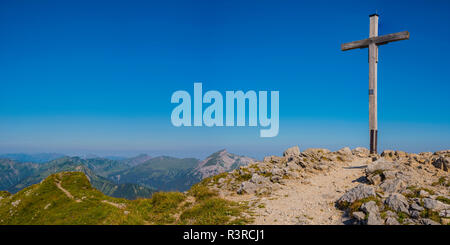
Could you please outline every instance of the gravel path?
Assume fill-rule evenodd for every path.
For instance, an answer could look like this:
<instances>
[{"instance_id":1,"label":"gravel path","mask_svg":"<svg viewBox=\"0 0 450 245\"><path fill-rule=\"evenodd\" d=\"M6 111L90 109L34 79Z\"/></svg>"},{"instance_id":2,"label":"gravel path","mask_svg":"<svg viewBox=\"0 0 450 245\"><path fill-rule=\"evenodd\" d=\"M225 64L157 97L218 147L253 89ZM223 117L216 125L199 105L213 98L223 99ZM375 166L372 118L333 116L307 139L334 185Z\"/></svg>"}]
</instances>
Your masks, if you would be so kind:
<instances>
[{"instance_id":1,"label":"gravel path","mask_svg":"<svg viewBox=\"0 0 450 245\"><path fill-rule=\"evenodd\" d=\"M257 201L252 209L254 213L254 224L277 224L281 225L290 224L331 224L335 225L339 224L343 224L343 212L334 207L335 201L343 195L345 191L359 184L362 176L364 176L364 170L366 166L366 162L361 160L352 162L329 171L323 172L303 180L286 180L286 184L279 190L274 192L267 197L260 197L243 196L239 195L238 200L229 197L235 201L250 200Z\"/></svg>"}]
</instances>

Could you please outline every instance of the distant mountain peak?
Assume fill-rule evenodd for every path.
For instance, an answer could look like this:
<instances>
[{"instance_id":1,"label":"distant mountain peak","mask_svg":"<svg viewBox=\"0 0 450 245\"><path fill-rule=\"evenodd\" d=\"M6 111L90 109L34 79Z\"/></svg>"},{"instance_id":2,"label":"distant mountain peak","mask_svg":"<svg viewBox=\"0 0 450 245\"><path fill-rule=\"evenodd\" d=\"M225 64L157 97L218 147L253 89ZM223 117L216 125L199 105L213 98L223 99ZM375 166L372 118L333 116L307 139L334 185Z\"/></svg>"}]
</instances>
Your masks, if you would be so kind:
<instances>
[{"instance_id":1,"label":"distant mountain peak","mask_svg":"<svg viewBox=\"0 0 450 245\"><path fill-rule=\"evenodd\" d=\"M247 165L256 160L249 157L241 156L235 154L229 153L226 149L222 149L212 154L198 164L194 171L196 175L200 175L201 179L224 172L228 172L233 170L241 166Z\"/></svg>"}]
</instances>

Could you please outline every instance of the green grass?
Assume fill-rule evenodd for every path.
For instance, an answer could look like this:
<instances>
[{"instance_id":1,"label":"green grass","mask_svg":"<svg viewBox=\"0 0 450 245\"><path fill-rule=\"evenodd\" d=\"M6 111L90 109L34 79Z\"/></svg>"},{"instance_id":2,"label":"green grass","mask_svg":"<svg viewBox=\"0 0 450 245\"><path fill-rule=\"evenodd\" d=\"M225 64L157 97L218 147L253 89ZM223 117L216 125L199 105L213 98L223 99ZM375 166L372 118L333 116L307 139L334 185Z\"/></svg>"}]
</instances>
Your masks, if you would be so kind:
<instances>
[{"instance_id":1,"label":"green grass","mask_svg":"<svg viewBox=\"0 0 450 245\"><path fill-rule=\"evenodd\" d=\"M428 218L436 222L441 223L441 219L438 212L427 209L426 209L422 211L420 215L423 218Z\"/></svg>"},{"instance_id":2,"label":"green grass","mask_svg":"<svg viewBox=\"0 0 450 245\"><path fill-rule=\"evenodd\" d=\"M416 198L421 197L420 195L420 191L422 190L427 192L432 195L436 194L435 193L433 190L426 188L419 188L415 186L408 186L407 189L413 192L409 194L405 194L405 197L410 198Z\"/></svg>"},{"instance_id":3,"label":"green grass","mask_svg":"<svg viewBox=\"0 0 450 245\"><path fill-rule=\"evenodd\" d=\"M397 221L401 224L403 224L406 218L409 218L409 215L403 212L396 212L397 214Z\"/></svg>"},{"instance_id":4,"label":"green grass","mask_svg":"<svg viewBox=\"0 0 450 245\"><path fill-rule=\"evenodd\" d=\"M365 203L370 201L374 201L379 207L381 205L381 201L376 197L368 197L366 198L360 199L353 202L354 203L343 202L338 204L338 207L343 210L347 210L350 214L353 214L353 212L359 211L360 207Z\"/></svg>"},{"instance_id":5,"label":"green grass","mask_svg":"<svg viewBox=\"0 0 450 245\"><path fill-rule=\"evenodd\" d=\"M211 190L207 187L199 184L195 184L197 185L192 186L189 192L190 194L196 198L196 200L201 201L217 196L217 193Z\"/></svg>"},{"instance_id":6,"label":"green grass","mask_svg":"<svg viewBox=\"0 0 450 245\"><path fill-rule=\"evenodd\" d=\"M450 204L450 199L447 198L442 196L439 196L435 199L442 202L446 204Z\"/></svg>"},{"instance_id":7,"label":"green grass","mask_svg":"<svg viewBox=\"0 0 450 245\"><path fill-rule=\"evenodd\" d=\"M195 225L212 225L235 224L244 224L249 221L244 218L239 217L244 208L236 203L224 200L224 199L213 197L202 201L195 205L191 208L186 210L181 214L180 219L180 224Z\"/></svg>"},{"instance_id":8,"label":"green grass","mask_svg":"<svg viewBox=\"0 0 450 245\"><path fill-rule=\"evenodd\" d=\"M439 178L437 182L432 183L432 186L436 186L440 185L441 186L450 187L450 181L447 180L447 177L443 176Z\"/></svg>"},{"instance_id":9,"label":"green grass","mask_svg":"<svg viewBox=\"0 0 450 245\"><path fill-rule=\"evenodd\" d=\"M242 182L250 180L252 178L252 174L248 173L246 173L242 175L238 174L236 177L236 180L240 182Z\"/></svg>"},{"instance_id":10,"label":"green grass","mask_svg":"<svg viewBox=\"0 0 450 245\"><path fill-rule=\"evenodd\" d=\"M33 185L22 190L12 196L6 192L0 192L1 196L10 196L6 199L2 199L0 207L0 224L20 225L95 225L106 224L110 225L127 224L139 225L144 224L242 224L249 221L241 216L247 207L218 197L215 192L200 184L194 185L187 194L176 192L158 192L153 194L152 198L132 200L110 197L93 188L84 174L80 172L64 172L49 176L41 183ZM57 187L56 183L61 183L62 188L68 191L74 198L70 197ZM185 201L189 197L195 200L192 204Z\"/></svg>"}]
</instances>

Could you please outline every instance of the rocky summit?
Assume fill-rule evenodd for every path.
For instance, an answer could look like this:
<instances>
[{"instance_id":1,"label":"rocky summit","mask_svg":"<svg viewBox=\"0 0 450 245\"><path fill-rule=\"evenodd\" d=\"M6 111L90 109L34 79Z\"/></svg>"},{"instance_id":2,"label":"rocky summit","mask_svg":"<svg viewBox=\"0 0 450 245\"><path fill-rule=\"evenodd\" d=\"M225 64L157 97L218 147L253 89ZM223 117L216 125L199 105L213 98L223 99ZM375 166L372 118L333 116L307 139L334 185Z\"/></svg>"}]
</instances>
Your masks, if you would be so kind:
<instances>
[{"instance_id":1,"label":"rocky summit","mask_svg":"<svg viewBox=\"0 0 450 245\"><path fill-rule=\"evenodd\" d=\"M450 220L450 181L449 174L450 150L440 151L434 153L426 152L417 154L398 151L386 150L379 155L370 155L366 148L358 147L353 150L347 147L334 152L327 149L312 148L301 151L298 146L286 150L282 156L267 156L260 162L255 162L228 173L224 173L204 180L202 184L220 193L223 198L247 204L254 224L350 224L373 225L431 225L448 224Z\"/></svg>"}]
</instances>

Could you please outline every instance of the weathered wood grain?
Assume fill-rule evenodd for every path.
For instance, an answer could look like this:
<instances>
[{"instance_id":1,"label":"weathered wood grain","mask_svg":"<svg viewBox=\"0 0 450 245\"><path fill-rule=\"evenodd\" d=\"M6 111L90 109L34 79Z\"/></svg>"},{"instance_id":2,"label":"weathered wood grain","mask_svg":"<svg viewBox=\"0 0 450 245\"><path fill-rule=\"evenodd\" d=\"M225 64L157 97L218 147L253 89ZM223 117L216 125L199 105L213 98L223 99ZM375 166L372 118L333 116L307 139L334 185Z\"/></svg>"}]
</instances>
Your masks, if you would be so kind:
<instances>
[{"instance_id":1,"label":"weathered wood grain","mask_svg":"<svg viewBox=\"0 0 450 245\"><path fill-rule=\"evenodd\" d=\"M344 51L360 48L368 48L368 47L370 43L374 43L379 46L379 45L383 45L392 42L409 39L410 35L408 31L401 31L403 32L394 33L381 36L377 36L361 40L351 42L347 43L341 44L341 50Z\"/></svg>"}]
</instances>

